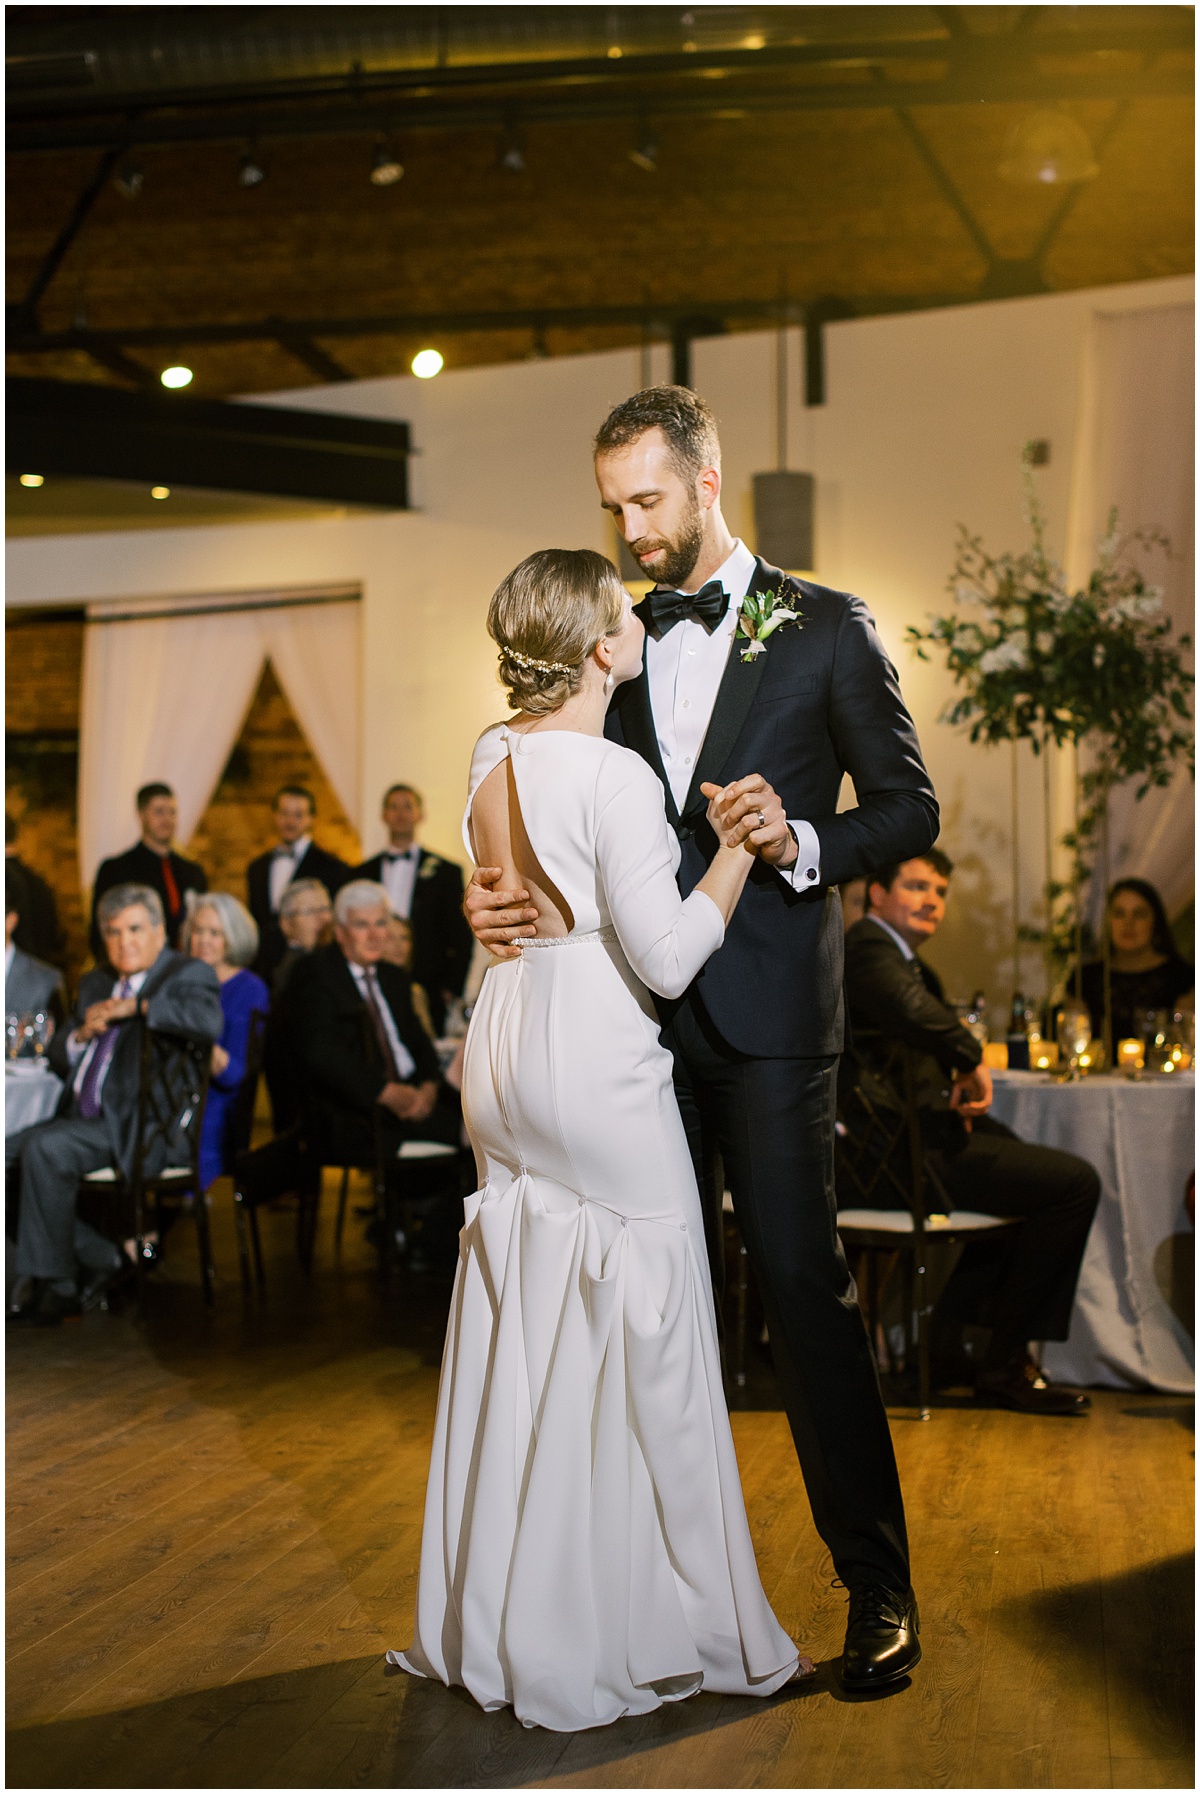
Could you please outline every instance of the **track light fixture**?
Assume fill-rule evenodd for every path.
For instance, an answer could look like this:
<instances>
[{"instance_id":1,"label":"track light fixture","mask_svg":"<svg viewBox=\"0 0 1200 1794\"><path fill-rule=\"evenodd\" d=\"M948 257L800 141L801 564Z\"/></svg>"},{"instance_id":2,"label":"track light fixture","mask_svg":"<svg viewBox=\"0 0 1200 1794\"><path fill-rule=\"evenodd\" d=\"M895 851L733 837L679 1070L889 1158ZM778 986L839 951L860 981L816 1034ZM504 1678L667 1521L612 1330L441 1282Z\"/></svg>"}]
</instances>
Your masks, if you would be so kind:
<instances>
[{"instance_id":1,"label":"track light fixture","mask_svg":"<svg viewBox=\"0 0 1200 1794\"><path fill-rule=\"evenodd\" d=\"M1009 133L999 171L1002 178L1015 184L1048 185L1077 183L1094 178L1099 171L1090 139L1075 119L1061 109L1041 109L1030 113L1016 123Z\"/></svg>"},{"instance_id":2,"label":"track light fixture","mask_svg":"<svg viewBox=\"0 0 1200 1794\"><path fill-rule=\"evenodd\" d=\"M397 183L405 172L402 164L386 139L380 139L375 150L369 176L371 183L379 187L385 187Z\"/></svg>"},{"instance_id":3,"label":"track light fixture","mask_svg":"<svg viewBox=\"0 0 1200 1794\"><path fill-rule=\"evenodd\" d=\"M444 361L441 353L432 347L420 351L414 356L411 365L411 371L418 379L432 379L443 369Z\"/></svg>"},{"instance_id":4,"label":"track light fixture","mask_svg":"<svg viewBox=\"0 0 1200 1794\"><path fill-rule=\"evenodd\" d=\"M114 178L114 185L125 199L132 200L138 197L143 187L145 178L144 170L137 165L129 164L120 168Z\"/></svg>"},{"instance_id":5,"label":"track light fixture","mask_svg":"<svg viewBox=\"0 0 1200 1794\"><path fill-rule=\"evenodd\" d=\"M167 389L182 389L191 383L193 379L193 370L182 364L168 366L160 373L160 383Z\"/></svg>"},{"instance_id":6,"label":"track light fixture","mask_svg":"<svg viewBox=\"0 0 1200 1794\"><path fill-rule=\"evenodd\" d=\"M637 166L647 172L657 172L659 149L657 138L648 127L644 126L640 130L635 145L629 152L629 159Z\"/></svg>"},{"instance_id":7,"label":"track light fixture","mask_svg":"<svg viewBox=\"0 0 1200 1794\"><path fill-rule=\"evenodd\" d=\"M267 172L265 165L258 153L256 147L251 145L239 160L237 178L240 185L247 189L255 187L265 181Z\"/></svg>"},{"instance_id":8,"label":"track light fixture","mask_svg":"<svg viewBox=\"0 0 1200 1794\"><path fill-rule=\"evenodd\" d=\"M515 127L510 124L506 128L504 141L502 145L499 159L500 167L511 173L523 173L527 167L521 139Z\"/></svg>"}]
</instances>

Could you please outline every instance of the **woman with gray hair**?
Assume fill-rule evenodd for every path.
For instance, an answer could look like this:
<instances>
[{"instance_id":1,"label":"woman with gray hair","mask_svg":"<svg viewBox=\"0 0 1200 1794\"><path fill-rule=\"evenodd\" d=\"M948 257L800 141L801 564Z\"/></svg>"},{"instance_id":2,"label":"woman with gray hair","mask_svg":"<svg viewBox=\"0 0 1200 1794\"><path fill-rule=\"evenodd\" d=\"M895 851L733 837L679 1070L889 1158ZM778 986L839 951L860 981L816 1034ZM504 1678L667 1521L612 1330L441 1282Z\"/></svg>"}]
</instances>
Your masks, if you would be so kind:
<instances>
[{"instance_id":1,"label":"woman with gray hair","mask_svg":"<svg viewBox=\"0 0 1200 1794\"><path fill-rule=\"evenodd\" d=\"M189 893L180 940L182 952L211 966L218 978L224 1022L222 1034L212 1050L212 1073L200 1140L200 1177L205 1190L220 1174L231 1169L232 1142L228 1139L238 1091L244 1078L251 1021L255 1012L268 1012L270 1000L266 985L249 967L258 950L258 928L245 906L236 897L224 892Z\"/></svg>"}]
</instances>

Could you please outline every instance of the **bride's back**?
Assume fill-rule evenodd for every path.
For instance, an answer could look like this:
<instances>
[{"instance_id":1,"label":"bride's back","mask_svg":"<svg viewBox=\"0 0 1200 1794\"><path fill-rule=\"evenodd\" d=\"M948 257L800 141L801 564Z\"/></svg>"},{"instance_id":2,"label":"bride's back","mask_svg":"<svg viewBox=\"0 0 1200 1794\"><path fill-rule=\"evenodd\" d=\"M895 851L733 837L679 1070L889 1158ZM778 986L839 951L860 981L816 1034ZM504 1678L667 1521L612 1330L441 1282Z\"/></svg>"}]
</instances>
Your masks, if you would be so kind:
<instances>
[{"instance_id":1,"label":"bride's back","mask_svg":"<svg viewBox=\"0 0 1200 1794\"><path fill-rule=\"evenodd\" d=\"M476 863L501 868L500 889L524 888L529 894L529 905L537 910L536 935L540 938L563 938L574 926L574 916L569 904L540 863L528 836L520 805L512 759L508 754L487 774L472 796L468 819L470 841Z\"/></svg>"}]
</instances>

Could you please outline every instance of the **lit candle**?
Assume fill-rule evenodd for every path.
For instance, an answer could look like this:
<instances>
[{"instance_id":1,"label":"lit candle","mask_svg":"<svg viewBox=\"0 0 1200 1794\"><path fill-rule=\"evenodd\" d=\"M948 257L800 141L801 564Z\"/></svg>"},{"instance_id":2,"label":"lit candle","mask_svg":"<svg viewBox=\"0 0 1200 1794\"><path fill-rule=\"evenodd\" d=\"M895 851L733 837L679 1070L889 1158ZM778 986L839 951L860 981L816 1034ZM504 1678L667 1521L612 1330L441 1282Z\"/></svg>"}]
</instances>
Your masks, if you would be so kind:
<instances>
[{"instance_id":1,"label":"lit candle","mask_svg":"<svg viewBox=\"0 0 1200 1794\"><path fill-rule=\"evenodd\" d=\"M1144 1066L1145 1053L1143 1040L1135 1038L1121 1039L1117 1044L1117 1058L1120 1069L1124 1071L1141 1070Z\"/></svg>"}]
</instances>

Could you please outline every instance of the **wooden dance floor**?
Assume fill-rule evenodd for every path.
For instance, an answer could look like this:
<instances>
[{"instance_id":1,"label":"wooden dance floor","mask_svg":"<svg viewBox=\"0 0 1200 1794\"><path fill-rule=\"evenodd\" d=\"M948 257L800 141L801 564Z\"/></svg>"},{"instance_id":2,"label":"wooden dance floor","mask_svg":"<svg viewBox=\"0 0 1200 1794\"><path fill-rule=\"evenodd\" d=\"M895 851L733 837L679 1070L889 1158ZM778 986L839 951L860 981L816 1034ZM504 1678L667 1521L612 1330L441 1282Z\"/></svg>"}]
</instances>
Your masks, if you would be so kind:
<instances>
[{"instance_id":1,"label":"wooden dance floor","mask_svg":"<svg viewBox=\"0 0 1200 1794\"><path fill-rule=\"evenodd\" d=\"M156 1285L148 1325L98 1314L58 1331L8 1335L8 1787L1191 1787L1192 1405L1172 1397L1101 1394L1090 1422L1035 1420L947 1400L925 1424L898 1400L892 1410L922 1607L925 1660L912 1685L886 1698L850 1700L832 1676L846 1601L814 1533L783 1416L766 1408L735 1414L734 1429L763 1580L783 1624L822 1666L816 1683L761 1703L702 1695L651 1716L572 1737L522 1729L507 1712L485 1715L462 1693L384 1672L384 1649L408 1643L445 1292L403 1287L385 1299L352 1222L341 1267L333 1261L328 1193L315 1277L307 1284L294 1267L290 1214L265 1216L270 1283L266 1302L242 1302L227 1194L218 1198L218 1307L210 1318L200 1305L189 1226L181 1222Z\"/></svg>"}]
</instances>

